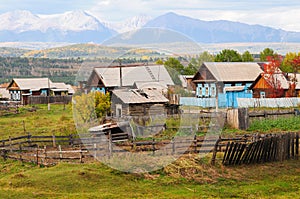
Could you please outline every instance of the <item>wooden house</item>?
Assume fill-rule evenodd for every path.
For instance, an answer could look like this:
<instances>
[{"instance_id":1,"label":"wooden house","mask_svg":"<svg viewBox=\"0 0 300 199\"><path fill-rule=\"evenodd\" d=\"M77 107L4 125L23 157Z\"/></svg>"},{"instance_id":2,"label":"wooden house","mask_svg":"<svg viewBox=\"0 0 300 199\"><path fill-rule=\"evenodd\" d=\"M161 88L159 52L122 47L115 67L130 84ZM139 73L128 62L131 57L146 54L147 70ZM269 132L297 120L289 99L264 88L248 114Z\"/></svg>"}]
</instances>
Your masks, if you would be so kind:
<instances>
[{"instance_id":1,"label":"wooden house","mask_svg":"<svg viewBox=\"0 0 300 199\"><path fill-rule=\"evenodd\" d=\"M253 98L272 98L285 97L290 86L290 83L287 78L286 74L282 73L277 73L272 75L264 73L261 73L256 79L250 87L250 88L253 92Z\"/></svg>"},{"instance_id":2,"label":"wooden house","mask_svg":"<svg viewBox=\"0 0 300 199\"><path fill-rule=\"evenodd\" d=\"M237 98L252 98L252 92L249 88L258 76L263 72L259 63L250 62L204 62L201 66L198 71L193 78L193 82L196 86L196 98L206 98L210 99L215 104L217 101L219 107L237 107ZM211 107L214 105L206 105Z\"/></svg>"},{"instance_id":3,"label":"wooden house","mask_svg":"<svg viewBox=\"0 0 300 199\"><path fill-rule=\"evenodd\" d=\"M165 97L161 91L155 88L133 89L129 89L123 88L125 89L116 89L112 91L112 111L113 115L117 117L128 116L141 116L158 115L166 113L166 105L168 104L169 100Z\"/></svg>"},{"instance_id":4,"label":"wooden house","mask_svg":"<svg viewBox=\"0 0 300 199\"><path fill-rule=\"evenodd\" d=\"M74 91L69 87L71 86L64 84L66 83L54 83L48 78L14 78L9 84L7 88L7 91L8 89L10 95L10 99L14 101L19 101L24 105L28 104L28 100L29 96L40 96L69 95L69 90L71 94Z\"/></svg>"},{"instance_id":5,"label":"wooden house","mask_svg":"<svg viewBox=\"0 0 300 199\"><path fill-rule=\"evenodd\" d=\"M174 84L166 68L162 65L139 65L126 65L103 67L96 67L92 72L87 82L87 86L86 87L88 91L92 91L97 90L105 93L110 92L116 88L125 87L131 88L137 82L158 82L166 86L170 85L174 85Z\"/></svg>"}]
</instances>

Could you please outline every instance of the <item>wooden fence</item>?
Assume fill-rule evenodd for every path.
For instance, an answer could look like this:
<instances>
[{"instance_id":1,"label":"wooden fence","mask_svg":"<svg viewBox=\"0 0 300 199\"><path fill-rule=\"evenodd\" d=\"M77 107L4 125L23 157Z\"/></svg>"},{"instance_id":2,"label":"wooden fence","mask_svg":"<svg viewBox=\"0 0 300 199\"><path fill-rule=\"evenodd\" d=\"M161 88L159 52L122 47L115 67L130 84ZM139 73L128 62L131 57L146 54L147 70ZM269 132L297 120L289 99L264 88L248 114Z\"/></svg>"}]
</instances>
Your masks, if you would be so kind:
<instances>
[{"instance_id":1,"label":"wooden fence","mask_svg":"<svg viewBox=\"0 0 300 199\"><path fill-rule=\"evenodd\" d=\"M195 153L201 154L212 153L212 164L216 162L217 153L224 154L222 163L225 165L249 164L274 161L280 161L292 158L298 158L299 154L299 134L295 133L288 133L290 134L268 135L264 136L250 135L237 136L233 138L217 137L205 137L195 136L189 139L155 140L118 142L113 140L111 134L105 135L86 134L63 136L34 136L29 134L24 136L14 137L9 137L8 139L0 140L0 155L5 159L12 159L44 165L51 165L61 161L74 162L80 162L80 163L92 161L95 157L104 156L109 157L117 153L132 152L150 152L154 155L162 155L159 151L164 151L164 155Z\"/></svg>"},{"instance_id":2,"label":"wooden fence","mask_svg":"<svg viewBox=\"0 0 300 199\"><path fill-rule=\"evenodd\" d=\"M299 154L299 133L287 133L285 134L273 134L253 137L255 140L249 143L233 142L228 142L226 148L223 159L223 165L230 165L249 164L279 161L287 160L293 158L298 158Z\"/></svg>"},{"instance_id":3,"label":"wooden fence","mask_svg":"<svg viewBox=\"0 0 300 199\"><path fill-rule=\"evenodd\" d=\"M72 100L72 96L29 96L28 99L28 104L32 105L37 104L41 104L56 103L67 104L71 102Z\"/></svg>"}]
</instances>

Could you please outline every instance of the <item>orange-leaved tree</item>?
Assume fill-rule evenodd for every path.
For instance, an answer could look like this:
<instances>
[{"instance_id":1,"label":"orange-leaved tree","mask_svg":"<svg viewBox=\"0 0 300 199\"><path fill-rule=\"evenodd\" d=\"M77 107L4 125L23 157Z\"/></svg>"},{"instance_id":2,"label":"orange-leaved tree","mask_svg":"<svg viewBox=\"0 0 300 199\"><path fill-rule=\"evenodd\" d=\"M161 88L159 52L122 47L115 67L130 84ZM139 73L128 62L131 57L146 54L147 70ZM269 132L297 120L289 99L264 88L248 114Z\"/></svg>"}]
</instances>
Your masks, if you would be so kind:
<instances>
[{"instance_id":1,"label":"orange-leaved tree","mask_svg":"<svg viewBox=\"0 0 300 199\"><path fill-rule=\"evenodd\" d=\"M278 55L273 55L275 56L268 56L267 59L268 63L264 64L264 70L263 74L265 79L268 83L270 85L269 92L269 97L274 98L283 97L284 95L284 90L282 87L282 80L284 79L284 75L280 69L280 68L282 61L282 57Z\"/></svg>"},{"instance_id":2,"label":"orange-leaved tree","mask_svg":"<svg viewBox=\"0 0 300 199\"><path fill-rule=\"evenodd\" d=\"M291 61L290 59L289 64L292 66L293 76L290 80L290 87L289 92L291 96L296 97L297 95L296 89L297 79L297 74L300 68L300 55L297 55L299 56L295 56Z\"/></svg>"}]
</instances>

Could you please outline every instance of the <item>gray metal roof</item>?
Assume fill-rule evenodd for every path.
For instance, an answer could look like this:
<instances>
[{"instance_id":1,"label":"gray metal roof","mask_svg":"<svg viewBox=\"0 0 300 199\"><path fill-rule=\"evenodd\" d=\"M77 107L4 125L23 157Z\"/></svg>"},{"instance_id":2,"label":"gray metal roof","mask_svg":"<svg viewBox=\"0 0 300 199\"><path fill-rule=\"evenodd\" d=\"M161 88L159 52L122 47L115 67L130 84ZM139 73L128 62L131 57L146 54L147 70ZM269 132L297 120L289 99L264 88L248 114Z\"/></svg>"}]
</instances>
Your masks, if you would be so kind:
<instances>
[{"instance_id":1,"label":"gray metal roof","mask_svg":"<svg viewBox=\"0 0 300 199\"><path fill-rule=\"evenodd\" d=\"M278 74L273 74L271 78L270 74L263 74L263 76L268 83L272 86L280 87L279 86L281 87L279 88L285 89L289 89L289 83L285 76L283 75L285 74L280 73Z\"/></svg>"},{"instance_id":2,"label":"gray metal roof","mask_svg":"<svg viewBox=\"0 0 300 199\"><path fill-rule=\"evenodd\" d=\"M14 78L13 81L18 85L20 90L25 90L38 91L41 89L46 89L50 87L51 90L56 91L69 91L70 93L74 93L74 91L70 84L68 85L62 82L58 82L54 83L48 78Z\"/></svg>"},{"instance_id":3,"label":"gray metal roof","mask_svg":"<svg viewBox=\"0 0 300 199\"><path fill-rule=\"evenodd\" d=\"M159 90L167 90L168 88L164 81L156 82L158 81L152 81L150 82L135 82L133 86L133 88L140 89L151 88L155 88Z\"/></svg>"},{"instance_id":4,"label":"gray metal roof","mask_svg":"<svg viewBox=\"0 0 300 199\"><path fill-rule=\"evenodd\" d=\"M156 81L163 82L167 85L174 85L174 84L168 72L164 66L162 65L144 65L142 66L126 66L122 67L122 86L132 86L136 82L143 82ZM103 82L103 84L107 87L113 87L120 86L120 68L118 67L110 67L104 68L106 67L102 68L96 68L94 69L95 71Z\"/></svg>"},{"instance_id":5,"label":"gray metal roof","mask_svg":"<svg viewBox=\"0 0 300 199\"><path fill-rule=\"evenodd\" d=\"M204 64L216 79L217 81L230 82L240 82L255 81L255 80L263 71L258 63L250 62L204 62Z\"/></svg>"},{"instance_id":6,"label":"gray metal roof","mask_svg":"<svg viewBox=\"0 0 300 199\"><path fill-rule=\"evenodd\" d=\"M145 89L141 90L137 89L116 89L112 91L113 95L112 100L114 97L114 96L120 99L123 103L128 104L133 104L152 103L165 103L170 101L163 95L161 91L154 89Z\"/></svg>"},{"instance_id":7,"label":"gray metal roof","mask_svg":"<svg viewBox=\"0 0 300 199\"><path fill-rule=\"evenodd\" d=\"M48 88L50 83L50 88L52 83L48 78L14 78L13 81L15 81L17 85L18 85L21 90L39 90L43 88Z\"/></svg>"}]
</instances>

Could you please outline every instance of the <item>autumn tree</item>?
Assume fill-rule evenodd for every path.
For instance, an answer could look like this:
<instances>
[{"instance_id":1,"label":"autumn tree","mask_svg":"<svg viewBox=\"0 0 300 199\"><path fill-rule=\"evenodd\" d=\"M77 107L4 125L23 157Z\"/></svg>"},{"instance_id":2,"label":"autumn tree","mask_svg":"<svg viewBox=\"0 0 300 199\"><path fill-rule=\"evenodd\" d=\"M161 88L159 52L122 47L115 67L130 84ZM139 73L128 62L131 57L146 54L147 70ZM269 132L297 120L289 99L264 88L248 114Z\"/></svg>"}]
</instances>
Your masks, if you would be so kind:
<instances>
[{"instance_id":1,"label":"autumn tree","mask_svg":"<svg viewBox=\"0 0 300 199\"><path fill-rule=\"evenodd\" d=\"M94 122L98 119L110 113L110 105L111 107L110 97L109 93L105 94L102 93L98 91L94 92L91 92L87 94L83 94L79 95L73 97L73 106L74 120L75 118L77 124L82 124L82 125Z\"/></svg>"},{"instance_id":2,"label":"autumn tree","mask_svg":"<svg viewBox=\"0 0 300 199\"><path fill-rule=\"evenodd\" d=\"M293 76L290 81L290 83L291 81L289 90L291 95L291 96L296 97L297 95L296 88L297 80L297 76L296 76L300 68L300 55L297 56L293 58L293 59L289 61L289 65L290 64L292 68Z\"/></svg>"},{"instance_id":3,"label":"autumn tree","mask_svg":"<svg viewBox=\"0 0 300 199\"><path fill-rule=\"evenodd\" d=\"M300 51L298 54L293 52L288 52L285 56L285 57L282 64L281 69L284 72L293 73L294 71L294 69L292 63L293 59L297 57L298 56L300 56Z\"/></svg>"},{"instance_id":4,"label":"autumn tree","mask_svg":"<svg viewBox=\"0 0 300 199\"><path fill-rule=\"evenodd\" d=\"M270 94L268 95L272 98L275 98L282 97L284 93L284 91L281 84L281 79L283 75L280 69L280 68L282 61L282 57L277 55L275 56L268 56L267 59L268 63L264 64L264 70L263 74L266 80L269 84L270 86Z\"/></svg>"},{"instance_id":5,"label":"autumn tree","mask_svg":"<svg viewBox=\"0 0 300 199\"><path fill-rule=\"evenodd\" d=\"M217 62L240 62L242 61L242 57L241 56L237 51L229 49L225 49L223 50L218 54L216 56L214 61Z\"/></svg>"},{"instance_id":6,"label":"autumn tree","mask_svg":"<svg viewBox=\"0 0 300 199\"><path fill-rule=\"evenodd\" d=\"M108 114L110 114L111 106L110 94L108 93L105 94L101 92L96 91L95 93L94 91L95 103L95 111L98 118L100 118L106 116Z\"/></svg>"},{"instance_id":7,"label":"autumn tree","mask_svg":"<svg viewBox=\"0 0 300 199\"><path fill-rule=\"evenodd\" d=\"M159 65L163 65L164 64L163 60L159 59L157 59L155 63L155 64Z\"/></svg>"}]
</instances>

